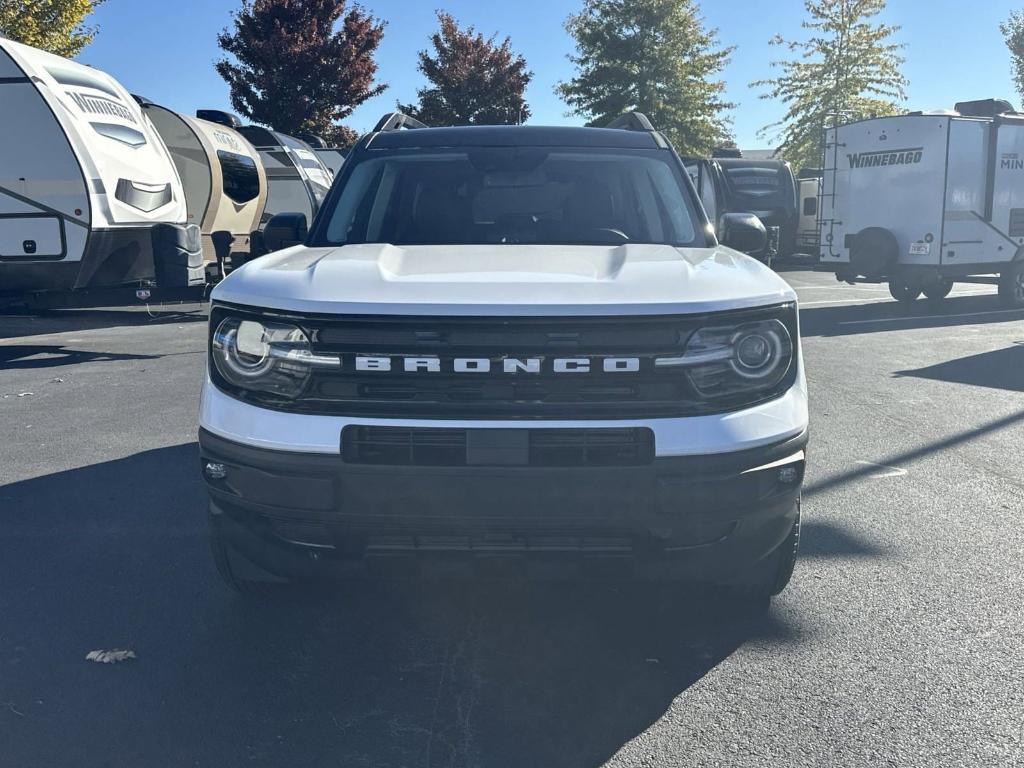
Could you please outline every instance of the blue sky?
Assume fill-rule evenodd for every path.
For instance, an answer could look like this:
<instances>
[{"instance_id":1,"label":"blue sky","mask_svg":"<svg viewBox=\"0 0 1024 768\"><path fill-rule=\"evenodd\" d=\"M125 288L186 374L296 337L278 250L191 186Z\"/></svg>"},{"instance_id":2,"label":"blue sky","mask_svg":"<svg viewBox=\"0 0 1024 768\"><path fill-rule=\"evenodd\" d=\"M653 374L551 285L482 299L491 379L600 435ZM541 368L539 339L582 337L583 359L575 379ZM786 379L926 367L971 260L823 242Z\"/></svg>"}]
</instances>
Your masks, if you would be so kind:
<instances>
[{"instance_id":1,"label":"blue sky","mask_svg":"<svg viewBox=\"0 0 1024 768\"><path fill-rule=\"evenodd\" d=\"M388 23L378 57L380 80L389 84L388 91L360 106L348 121L356 130L365 131L398 100L410 101L423 80L415 68L417 51L423 48L436 25L434 12L438 7L449 11L463 24L473 24L482 32L511 36L513 47L524 55L535 76L527 95L533 114L531 123L562 124L577 122L553 92L553 84L572 75L572 67L566 58L573 46L562 25L565 17L579 8L580 0L364 0L363 6ZM108 71L134 91L180 111L193 113L196 108L229 108L227 88L212 67L219 54L215 38L239 4L239 0L107 0L94 15L102 30L94 43L84 50L78 59ZM1013 9L1024 5L985 0L890 0L884 20L903 26L897 39L906 45L904 71L910 82L908 106L915 108L951 107L956 100L996 96L1020 103L1012 83L1007 52L997 26ZM758 128L782 116L781 104L760 100L748 83L769 73L769 62L783 53L767 44L774 33L798 37L804 13L802 0L705 0L700 4L708 25L718 28L721 42L738 46L724 75L730 100L739 104L732 114L734 132L741 148L768 147L771 141L757 137Z\"/></svg>"}]
</instances>

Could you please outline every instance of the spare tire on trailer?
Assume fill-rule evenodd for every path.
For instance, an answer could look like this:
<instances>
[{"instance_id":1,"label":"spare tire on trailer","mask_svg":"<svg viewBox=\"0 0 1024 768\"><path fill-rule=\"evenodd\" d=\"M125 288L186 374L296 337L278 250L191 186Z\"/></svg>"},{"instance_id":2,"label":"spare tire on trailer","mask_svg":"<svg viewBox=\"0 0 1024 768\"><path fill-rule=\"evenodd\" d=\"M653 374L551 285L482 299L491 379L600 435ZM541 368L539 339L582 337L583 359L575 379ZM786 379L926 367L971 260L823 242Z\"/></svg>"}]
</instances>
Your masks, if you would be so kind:
<instances>
[{"instance_id":1,"label":"spare tire on trailer","mask_svg":"<svg viewBox=\"0 0 1024 768\"><path fill-rule=\"evenodd\" d=\"M852 240L850 251L850 264L856 274L869 278L879 278L889 275L899 258L899 244L895 237L889 230L879 227L868 227L857 233Z\"/></svg>"}]
</instances>

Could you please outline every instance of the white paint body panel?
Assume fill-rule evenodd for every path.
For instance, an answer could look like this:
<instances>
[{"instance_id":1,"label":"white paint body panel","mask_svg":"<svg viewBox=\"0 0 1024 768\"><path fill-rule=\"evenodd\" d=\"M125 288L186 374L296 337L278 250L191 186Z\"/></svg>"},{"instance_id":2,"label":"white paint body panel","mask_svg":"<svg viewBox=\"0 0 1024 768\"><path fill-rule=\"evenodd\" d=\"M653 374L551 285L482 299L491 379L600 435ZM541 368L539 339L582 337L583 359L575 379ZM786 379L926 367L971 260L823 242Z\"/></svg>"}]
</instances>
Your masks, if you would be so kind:
<instances>
[{"instance_id":1,"label":"white paint body panel","mask_svg":"<svg viewBox=\"0 0 1024 768\"><path fill-rule=\"evenodd\" d=\"M555 420L503 421L468 420L376 419L294 414L264 409L239 401L218 390L208 377L203 387L200 409L200 423L203 428L227 440L263 449L340 455L341 430L350 424L359 425L468 428L524 428L648 427L654 432L656 455L660 457L727 453L772 444L801 433L807 428L808 418L806 381L801 367L797 383L782 397L752 408L728 413L693 417L619 420Z\"/></svg>"},{"instance_id":2,"label":"white paint body panel","mask_svg":"<svg viewBox=\"0 0 1024 768\"><path fill-rule=\"evenodd\" d=\"M232 272L213 292L212 300L301 313L356 314L410 314L452 316L532 316L692 314L753 307L796 301L796 294L782 278L755 260L728 248L686 249L664 245L580 246L525 245L394 246L385 244L364 244L322 248L292 247L255 260Z\"/></svg>"}]
</instances>

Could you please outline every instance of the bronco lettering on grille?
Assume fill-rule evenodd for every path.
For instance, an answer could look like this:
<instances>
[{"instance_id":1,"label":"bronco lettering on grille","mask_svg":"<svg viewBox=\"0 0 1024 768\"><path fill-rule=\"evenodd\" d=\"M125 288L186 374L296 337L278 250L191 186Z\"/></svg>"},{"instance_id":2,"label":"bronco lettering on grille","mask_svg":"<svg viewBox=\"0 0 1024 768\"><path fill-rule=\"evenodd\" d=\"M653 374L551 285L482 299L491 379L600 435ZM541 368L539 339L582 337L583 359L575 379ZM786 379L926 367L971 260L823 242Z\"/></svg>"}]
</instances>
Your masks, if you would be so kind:
<instances>
[{"instance_id":1,"label":"bronco lettering on grille","mask_svg":"<svg viewBox=\"0 0 1024 768\"><path fill-rule=\"evenodd\" d=\"M538 374L543 372L565 374L597 372L614 373L636 373L640 371L640 357L630 357L499 358L452 358L354 355L354 367L356 371L379 372L433 373L447 372L458 373L471 373Z\"/></svg>"}]
</instances>

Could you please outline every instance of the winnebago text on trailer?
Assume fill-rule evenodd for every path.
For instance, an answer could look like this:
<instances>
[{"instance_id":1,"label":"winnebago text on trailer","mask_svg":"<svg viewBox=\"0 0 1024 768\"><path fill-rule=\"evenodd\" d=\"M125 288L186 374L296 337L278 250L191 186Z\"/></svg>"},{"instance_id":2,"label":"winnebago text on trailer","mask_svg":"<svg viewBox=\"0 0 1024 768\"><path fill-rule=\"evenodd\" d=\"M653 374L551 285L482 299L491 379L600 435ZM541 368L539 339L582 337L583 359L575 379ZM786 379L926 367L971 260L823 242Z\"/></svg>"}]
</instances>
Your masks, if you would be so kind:
<instances>
[{"instance_id":1,"label":"winnebago text on trailer","mask_svg":"<svg viewBox=\"0 0 1024 768\"><path fill-rule=\"evenodd\" d=\"M249 258L251 234L259 228L267 199L267 179L258 151L236 130L241 124L233 114L212 110L200 110L195 118L179 114L141 98L136 97L166 144L181 178L187 203L188 222L200 225L205 263L208 269L215 264L220 277L231 267L243 263Z\"/></svg>"},{"instance_id":2,"label":"winnebago text on trailer","mask_svg":"<svg viewBox=\"0 0 1024 768\"><path fill-rule=\"evenodd\" d=\"M933 300L947 296L954 281L998 283L1000 299L1008 306L1024 308L1024 116L1013 114L1007 102L988 100L956 104L956 114L912 114L866 120L826 130L820 215L821 262L834 270L838 279L853 282L888 282L893 297L901 301L913 301L923 293Z\"/></svg>"},{"instance_id":3,"label":"winnebago text on trailer","mask_svg":"<svg viewBox=\"0 0 1024 768\"><path fill-rule=\"evenodd\" d=\"M166 287L182 287L204 283L198 227L187 226L185 198L177 172L161 139L130 94L115 80L103 72L0 37L0 102L4 106L0 123L0 294L17 294L157 282Z\"/></svg>"}]
</instances>

